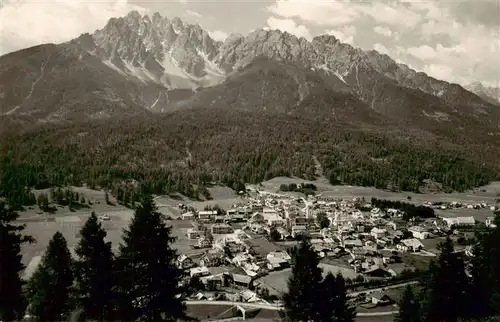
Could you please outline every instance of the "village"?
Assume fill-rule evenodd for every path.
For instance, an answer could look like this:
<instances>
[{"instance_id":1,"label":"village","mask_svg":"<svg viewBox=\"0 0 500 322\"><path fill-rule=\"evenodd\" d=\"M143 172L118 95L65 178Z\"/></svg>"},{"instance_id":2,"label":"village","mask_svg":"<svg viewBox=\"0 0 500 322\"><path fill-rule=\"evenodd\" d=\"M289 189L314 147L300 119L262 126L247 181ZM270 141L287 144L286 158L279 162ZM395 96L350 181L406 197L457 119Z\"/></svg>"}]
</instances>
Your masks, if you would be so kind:
<instances>
[{"instance_id":1,"label":"village","mask_svg":"<svg viewBox=\"0 0 500 322\"><path fill-rule=\"evenodd\" d=\"M309 238L320 259L320 266L324 273L341 273L352 290L351 295L358 308L358 312L392 311L397 300L390 285L401 286L414 282L432 259L439 254L437 246L446 236L451 235L456 244L456 249L470 256L472 247L469 242L472 238L474 227L478 223L474 216L460 217L405 218L404 211L394 208L380 209L363 198L339 199L313 194L298 196L251 189L241 195L240 201L224 210L215 203L200 209L189 207L180 202L177 206L180 216L169 220L177 237L179 267L185 269L198 291L193 293L191 301L229 301L280 306L280 295L286 291L291 259L289 251L304 235ZM482 225L492 225L493 212L499 207L483 203L472 204L427 202L423 205L427 208L452 211L460 208L490 210L491 214Z\"/></svg>"},{"instance_id":2,"label":"village","mask_svg":"<svg viewBox=\"0 0 500 322\"><path fill-rule=\"evenodd\" d=\"M492 219L500 204L496 187L489 194L479 192L466 195L396 194L352 187L328 187L297 183L290 184L290 179L275 179L262 185L248 185L245 191L236 192L224 187L212 187L213 199L198 201L180 196L154 196L159 212L164 214L176 240L172 245L178 253L177 265L186 272L185 283L189 283L191 292L186 302L189 315L204 320L218 320L235 317L272 319L277 317L278 311L282 309L282 295L287 292L287 285L291 272L291 251L304 236L308 237L320 260L319 265L324 274L342 274L348 287L350 299L356 307L357 318L383 315L390 317L397 312L397 304L407 284L418 289L418 282L432 260L436 259L440 252L437 246L450 235L456 249L468 258L471 254L475 230L482 226L492 226ZM122 231L128 227L133 216L133 210L120 205L112 198L107 202L105 192L79 187L72 187L91 204L90 208L72 209L57 205L55 213L42 213L35 207L28 208L19 220L38 242L23 246L25 269L23 276L27 279L32 275L41 259L51 236L57 231L62 232L72 253L80 237L79 232L92 210L97 214L116 253L122 240Z\"/></svg>"}]
</instances>

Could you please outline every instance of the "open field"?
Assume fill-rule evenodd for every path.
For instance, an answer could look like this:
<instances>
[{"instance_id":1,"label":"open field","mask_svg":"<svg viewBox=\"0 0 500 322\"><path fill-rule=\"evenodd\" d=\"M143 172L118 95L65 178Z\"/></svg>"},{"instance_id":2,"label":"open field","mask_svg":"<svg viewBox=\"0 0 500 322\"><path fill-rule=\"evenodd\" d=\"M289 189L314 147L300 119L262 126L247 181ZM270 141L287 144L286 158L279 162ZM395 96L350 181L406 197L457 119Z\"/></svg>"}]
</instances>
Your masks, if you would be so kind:
<instances>
[{"instance_id":1,"label":"open field","mask_svg":"<svg viewBox=\"0 0 500 322\"><path fill-rule=\"evenodd\" d=\"M227 305L212 305L208 304L206 305L187 305L186 313L188 317L199 319L203 321L209 320L229 318L234 315L226 313L232 313L233 306Z\"/></svg>"},{"instance_id":2,"label":"open field","mask_svg":"<svg viewBox=\"0 0 500 322\"><path fill-rule=\"evenodd\" d=\"M59 231L63 234L67 241L71 252L79 241L79 231L90 214L90 212L86 215L59 215L52 220L31 221L26 223L26 233L30 234L36 239L36 243L23 246L23 261L27 268L24 273L28 276L35 270L38 261L43 254L47 246L50 239L55 232ZM128 209L124 210L110 211L106 212L110 217L110 221L105 221L102 223L108 234L107 239L112 243L114 251L117 251L122 237L122 231L127 228L133 215L133 211ZM166 223L173 227L172 232L177 239L173 246L180 252L188 255L202 252L194 249L189 246L193 242L187 239L186 232L191 225L190 221L183 221L171 220Z\"/></svg>"},{"instance_id":3,"label":"open field","mask_svg":"<svg viewBox=\"0 0 500 322\"><path fill-rule=\"evenodd\" d=\"M183 203L188 206L194 207L195 209L202 210L205 206L209 205L213 205L217 204L222 208L226 210L232 208L233 204L244 203L244 200L239 196L230 188L218 186L215 186L208 189L212 198L211 200L201 201L191 199L181 195L178 195L174 198L167 196L159 196L155 198L157 204L161 207L171 207L176 208L179 203Z\"/></svg>"},{"instance_id":4,"label":"open field","mask_svg":"<svg viewBox=\"0 0 500 322\"><path fill-rule=\"evenodd\" d=\"M279 271L271 272L267 275L263 277L258 279L257 282L263 282L264 286L268 288L271 293L277 294L281 294L286 292L288 279L291 273L291 269L289 268ZM323 271L323 276L330 272L334 274L341 273L344 277L353 279L358 275L351 269L322 263L318 264Z\"/></svg>"},{"instance_id":5,"label":"open field","mask_svg":"<svg viewBox=\"0 0 500 322\"><path fill-rule=\"evenodd\" d=\"M439 201L448 202L456 201L463 202L486 202L490 204L494 204L496 198L500 198L500 182L494 182L486 186L462 193L427 193L425 194L409 192L395 192L387 191L370 187L348 186L334 186L323 180L309 181L297 178L277 177L262 183L264 191L277 192L281 184L300 183L311 183L316 185L318 189L317 192L325 196L349 199L347 198L362 197L369 199L373 197L384 199L401 200L407 201L407 197L411 196L411 202L418 203Z\"/></svg>"},{"instance_id":6,"label":"open field","mask_svg":"<svg viewBox=\"0 0 500 322\"><path fill-rule=\"evenodd\" d=\"M25 233L32 235L37 241L33 244L28 244L23 246L23 262L28 266L25 273L30 276L36 266L29 262L39 260L39 256L42 256L51 238L57 231L61 232L68 242L68 246L72 251L79 239L79 231L89 216L92 210L87 210L85 214L79 212L75 214L67 210L67 214L60 210L54 215L40 215L39 221L32 219L28 222L24 222L26 225ZM113 243L113 248L117 248L121 239L122 230L127 227L132 215L132 210L124 209L112 211L105 211L110 217L110 221L103 222L103 226L106 230L108 234L107 239Z\"/></svg>"},{"instance_id":7,"label":"open field","mask_svg":"<svg viewBox=\"0 0 500 322\"><path fill-rule=\"evenodd\" d=\"M33 273L45 250L51 237L59 230L67 240L69 248L72 252L80 237L79 232L85 222L93 210L98 216L106 214L110 217L110 221L103 221L102 224L108 233L107 238L112 244L116 252L122 237L122 231L128 227L133 214L133 210L119 205L108 205L105 201L105 195L103 191L98 191L80 187L72 187L73 191L83 194L86 200L90 200L92 204L87 208L82 208L71 210L67 207L57 207L56 211L52 213L46 213L40 214L37 206L31 207L20 213L20 218L18 222L26 225L26 233L34 237L36 242L32 244L25 244L22 249L23 255L23 263L27 266L25 270L25 277L29 276ZM187 229L193 225L188 221L183 221L171 220L166 223L173 226L172 232L177 238L174 247L181 253L189 254L201 252L190 248L190 242L186 236ZM179 211L176 205L173 207L159 207L159 211L168 214L172 215ZM48 190L39 190L34 193L38 195L43 192L48 193ZM114 198L110 197L111 202L114 202Z\"/></svg>"}]
</instances>

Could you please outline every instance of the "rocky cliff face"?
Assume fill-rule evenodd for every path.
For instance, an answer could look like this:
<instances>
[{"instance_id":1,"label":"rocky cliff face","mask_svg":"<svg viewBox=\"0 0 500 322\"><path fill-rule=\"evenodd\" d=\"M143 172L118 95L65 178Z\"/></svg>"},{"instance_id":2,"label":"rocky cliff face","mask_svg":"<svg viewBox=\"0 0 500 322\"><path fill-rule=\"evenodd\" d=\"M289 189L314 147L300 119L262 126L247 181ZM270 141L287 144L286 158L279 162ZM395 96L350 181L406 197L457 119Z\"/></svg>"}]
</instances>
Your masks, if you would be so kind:
<instances>
[{"instance_id":1,"label":"rocky cliff face","mask_svg":"<svg viewBox=\"0 0 500 322\"><path fill-rule=\"evenodd\" d=\"M94 43L88 48L91 53L97 55L109 66L129 76L138 78L144 82L152 82L160 84L170 89L177 88L194 88L200 86L210 85L210 81L215 81L223 79L223 73L212 62L221 44L211 39L208 33L197 25L190 25L177 18L171 20L156 13L151 17L147 16L141 16L138 12L134 11L124 17L110 19L104 28L95 32L92 37Z\"/></svg>"},{"instance_id":2,"label":"rocky cliff face","mask_svg":"<svg viewBox=\"0 0 500 322\"><path fill-rule=\"evenodd\" d=\"M423 125L428 121L453 124L459 128L476 125L492 127L497 132L500 109L483 95L478 96L458 85L435 79L396 62L388 56L374 51L364 51L341 42L333 36L324 35L316 37L311 41L280 31L258 29L247 35L231 35L223 43L214 40L198 25L190 25L177 18L169 19L156 13L149 17L134 11L123 17L110 19L104 27L93 34L85 34L67 43L48 48L43 46L36 50L25 50L0 57L0 79L5 91L0 100L9 115L22 113L32 115L35 102L50 100L50 108L68 110L68 100L85 111L92 105L92 115L107 111L98 111L99 104L91 103L96 98L110 104L131 107L139 106L151 111L167 112L173 109L188 107L195 101L197 105L212 104L200 97L209 97L232 106L240 104L242 91L236 88L228 93L238 93L239 97L226 97L228 92L221 89L243 85L254 94L245 97L246 101L261 100L257 94L267 85L256 77L240 72L259 57L264 57L269 61L252 69L254 75L266 75L265 81L270 82L283 76L298 92L297 101L286 104L297 107L306 99L308 106L315 106L313 98L321 97L324 105L329 101L324 94L319 95L318 90L334 93L350 94L349 102L356 98L370 109L386 118L405 123L421 119ZM262 98L268 106L280 106L283 96L276 93L289 91L282 84L276 84L273 91L263 91L271 96ZM294 65L291 69L285 65L273 71L272 61ZM22 76L23 82L11 82L12 71ZM198 94L200 88L208 88L220 86L215 90ZM62 85L66 93L59 96L46 94L60 92ZM89 102L80 104L79 97L88 97ZM242 80L247 78L255 83L248 84ZM93 90L82 92L86 87ZM37 108L41 113L47 109ZM54 52L48 56L45 51ZM282 75L277 78L272 73ZM88 80L84 85L82 79Z\"/></svg>"},{"instance_id":3,"label":"rocky cliff face","mask_svg":"<svg viewBox=\"0 0 500 322\"><path fill-rule=\"evenodd\" d=\"M315 37L311 42L280 31L258 29L247 35L232 35L223 43L215 41L198 25L190 25L177 18L171 20L156 13L151 17L143 16L134 11L122 18L111 18L106 26L92 35L94 43L88 49L103 59L107 65L144 82L154 82L162 85L169 89L178 88L193 88L221 83L228 74L245 66L257 57L263 56L280 61L288 61L310 70L321 71L330 78L335 78L338 85L341 81L345 86L338 86L342 91L347 86L351 92L359 95L362 100L376 108L380 105L375 92L388 85L397 86L419 91L434 96L447 103L457 105L468 104L474 108L467 113L474 113L478 110L483 113L489 113L492 106L481 98L458 85L435 79L396 62L388 56L374 51L365 51L340 42L333 36L326 35Z\"/></svg>"}]
</instances>

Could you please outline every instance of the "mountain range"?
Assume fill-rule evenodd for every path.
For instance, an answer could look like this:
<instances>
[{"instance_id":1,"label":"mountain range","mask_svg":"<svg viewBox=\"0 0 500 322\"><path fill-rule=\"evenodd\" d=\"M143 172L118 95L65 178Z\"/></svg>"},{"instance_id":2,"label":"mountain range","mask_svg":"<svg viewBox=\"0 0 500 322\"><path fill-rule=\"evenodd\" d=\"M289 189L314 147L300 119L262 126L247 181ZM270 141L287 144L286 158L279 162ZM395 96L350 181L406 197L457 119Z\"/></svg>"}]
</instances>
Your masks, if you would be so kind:
<instances>
[{"instance_id":1,"label":"mountain range","mask_svg":"<svg viewBox=\"0 0 500 322\"><path fill-rule=\"evenodd\" d=\"M4 130L15 132L23 128L38 132L40 128L66 126L70 124L108 124L126 119L158 121L176 119L182 123L184 119L198 117L203 126L209 127L221 120L212 117L224 115L228 122L238 122L242 115L252 115L257 120L263 115L282 120L301 119L310 126L321 123L343 130L354 129L367 133L381 133L385 136L409 137L440 142L443 147L470 148L488 158L500 154L500 104L491 92L477 85L467 88L428 76L373 50L365 51L341 42L333 36L321 35L310 41L281 31L258 29L247 35L232 35L223 42L213 40L206 30L175 18L171 20L156 13L150 17L134 11L123 17L110 19L102 29L61 44L45 44L0 56L0 102Z\"/></svg>"},{"instance_id":2,"label":"mountain range","mask_svg":"<svg viewBox=\"0 0 500 322\"><path fill-rule=\"evenodd\" d=\"M498 87L489 86L485 86L480 82L474 82L464 87L490 103L498 105L500 102L500 86Z\"/></svg>"}]
</instances>

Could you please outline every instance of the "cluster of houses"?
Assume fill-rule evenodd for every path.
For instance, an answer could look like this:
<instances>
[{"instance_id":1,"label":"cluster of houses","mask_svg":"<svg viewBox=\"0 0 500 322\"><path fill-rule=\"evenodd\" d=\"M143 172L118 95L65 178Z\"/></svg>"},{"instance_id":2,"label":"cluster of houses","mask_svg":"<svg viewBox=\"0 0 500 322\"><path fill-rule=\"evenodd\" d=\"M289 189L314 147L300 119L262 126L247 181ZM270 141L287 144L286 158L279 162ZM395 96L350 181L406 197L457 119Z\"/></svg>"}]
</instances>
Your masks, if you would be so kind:
<instances>
[{"instance_id":1,"label":"cluster of houses","mask_svg":"<svg viewBox=\"0 0 500 322\"><path fill-rule=\"evenodd\" d=\"M320 258L334 260L337 265L352 270L361 281L372 278L388 278L395 277L413 268L402 261L403 253L424 253L428 255L438 252L432 249L425 249L425 240L445 236L456 227L475 225L474 217L413 219L408 222L402 219L403 213L397 209L381 209L373 207L362 199L338 200L312 196L298 197L269 193L261 193L254 197L248 197L245 204L236 205L227 211L217 210L195 210L185 211L182 215L182 219L191 221L194 227L187 229L186 236L192 243L192 247L202 250L194 255L181 254L178 259L178 266L188 270L191 277L198 277L207 290L224 289L226 296L247 302L267 301L259 295L261 290L270 286L260 282L264 276L289 267L291 258L286 249L286 245L292 245L301 235L308 235ZM207 294L199 293L196 298L203 298Z\"/></svg>"}]
</instances>

